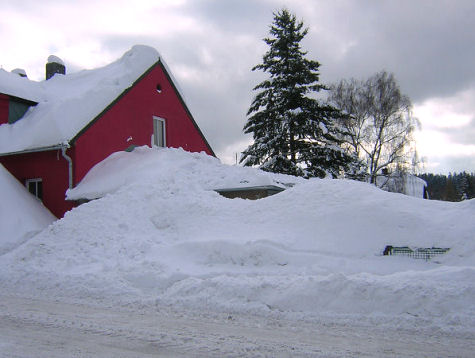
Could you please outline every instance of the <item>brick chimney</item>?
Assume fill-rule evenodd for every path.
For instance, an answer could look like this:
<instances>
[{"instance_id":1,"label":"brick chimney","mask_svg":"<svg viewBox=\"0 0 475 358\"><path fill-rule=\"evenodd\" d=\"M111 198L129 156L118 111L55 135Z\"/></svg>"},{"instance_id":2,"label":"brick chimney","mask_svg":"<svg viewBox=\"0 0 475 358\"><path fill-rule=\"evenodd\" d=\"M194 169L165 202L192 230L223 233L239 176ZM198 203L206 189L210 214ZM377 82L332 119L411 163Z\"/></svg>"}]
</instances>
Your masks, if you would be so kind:
<instances>
[{"instance_id":1,"label":"brick chimney","mask_svg":"<svg viewBox=\"0 0 475 358\"><path fill-rule=\"evenodd\" d=\"M52 55L50 55L47 62L46 67L46 80L48 80L56 74L60 74L64 75L66 73L66 69L64 64L62 60L56 56Z\"/></svg>"}]
</instances>

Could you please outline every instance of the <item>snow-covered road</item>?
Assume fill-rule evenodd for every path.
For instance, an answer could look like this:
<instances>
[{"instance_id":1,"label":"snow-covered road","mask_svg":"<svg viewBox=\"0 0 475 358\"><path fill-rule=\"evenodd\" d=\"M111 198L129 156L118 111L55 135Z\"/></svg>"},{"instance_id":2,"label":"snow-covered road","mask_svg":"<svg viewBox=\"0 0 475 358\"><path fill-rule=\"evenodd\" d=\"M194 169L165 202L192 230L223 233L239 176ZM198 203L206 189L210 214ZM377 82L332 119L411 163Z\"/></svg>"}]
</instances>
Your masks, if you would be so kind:
<instances>
[{"instance_id":1,"label":"snow-covered road","mask_svg":"<svg viewBox=\"0 0 475 358\"><path fill-rule=\"evenodd\" d=\"M359 326L319 321L301 321L240 315L175 311L165 307L147 308L132 307L125 308L109 308L73 303L67 303L0 295L0 358L25 357L49 358L62 357L229 357L423 357L472 357L475 346L475 335L461 332L454 333L401 329L384 327Z\"/></svg>"}]
</instances>

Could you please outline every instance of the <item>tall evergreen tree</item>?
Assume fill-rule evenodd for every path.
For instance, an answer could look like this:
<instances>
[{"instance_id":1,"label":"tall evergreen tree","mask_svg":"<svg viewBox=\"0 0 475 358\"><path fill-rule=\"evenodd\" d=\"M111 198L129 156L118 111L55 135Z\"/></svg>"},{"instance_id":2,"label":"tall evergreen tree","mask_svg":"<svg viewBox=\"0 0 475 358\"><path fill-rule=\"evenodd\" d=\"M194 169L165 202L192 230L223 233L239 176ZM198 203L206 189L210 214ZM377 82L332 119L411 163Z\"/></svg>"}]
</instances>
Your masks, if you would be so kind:
<instances>
[{"instance_id":1,"label":"tall evergreen tree","mask_svg":"<svg viewBox=\"0 0 475 358\"><path fill-rule=\"evenodd\" d=\"M319 62L305 58L306 52L301 49L300 43L309 31L287 9L274 13L274 20L270 30L270 37L263 39L270 48L263 57L263 63L256 66L251 70L261 70L269 74L269 78L257 85L254 90L259 92L255 97L248 112L248 120L244 128L244 133L252 133L254 141L243 153L240 161L249 166L257 165L262 169L268 171L308 177L313 176L323 177L328 174L336 178L342 171L350 171L352 166L357 162L340 147L339 133L335 120L340 112L330 105L322 104L310 95L328 88L319 83Z\"/></svg>"}]
</instances>

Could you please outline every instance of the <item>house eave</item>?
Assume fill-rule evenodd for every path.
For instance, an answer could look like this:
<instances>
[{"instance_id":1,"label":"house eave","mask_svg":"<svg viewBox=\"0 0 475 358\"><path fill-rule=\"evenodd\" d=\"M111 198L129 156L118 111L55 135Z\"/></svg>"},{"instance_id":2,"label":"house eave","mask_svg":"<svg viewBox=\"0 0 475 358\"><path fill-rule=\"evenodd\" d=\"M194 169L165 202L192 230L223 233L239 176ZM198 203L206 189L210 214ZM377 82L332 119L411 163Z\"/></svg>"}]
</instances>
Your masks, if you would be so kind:
<instances>
[{"instance_id":1,"label":"house eave","mask_svg":"<svg viewBox=\"0 0 475 358\"><path fill-rule=\"evenodd\" d=\"M31 99L10 94L8 91L2 91L1 93L0 91L0 95L3 95L9 97L9 99L13 100L27 104L31 106L36 106L39 102L39 98L37 101L37 98L33 99Z\"/></svg>"},{"instance_id":2,"label":"house eave","mask_svg":"<svg viewBox=\"0 0 475 358\"><path fill-rule=\"evenodd\" d=\"M222 192L231 191L240 192L238 191L243 191L264 190L275 190L276 192L280 192L285 190L286 189L275 185L257 185L255 186L246 186L241 187L223 188L215 189L213 190L219 193Z\"/></svg>"},{"instance_id":3,"label":"house eave","mask_svg":"<svg viewBox=\"0 0 475 358\"><path fill-rule=\"evenodd\" d=\"M32 153L39 152L49 151L54 150L58 150L69 146L65 144L58 144L60 145L56 145L44 147L34 148L17 151L8 152L0 153L0 157L5 156L16 155Z\"/></svg>"},{"instance_id":4,"label":"house eave","mask_svg":"<svg viewBox=\"0 0 475 358\"><path fill-rule=\"evenodd\" d=\"M14 95L4 94L10 97L10 99L27 104L31 106L35 106L40 102L24 98L15 96Z\"/></svg>"}]
</instances>

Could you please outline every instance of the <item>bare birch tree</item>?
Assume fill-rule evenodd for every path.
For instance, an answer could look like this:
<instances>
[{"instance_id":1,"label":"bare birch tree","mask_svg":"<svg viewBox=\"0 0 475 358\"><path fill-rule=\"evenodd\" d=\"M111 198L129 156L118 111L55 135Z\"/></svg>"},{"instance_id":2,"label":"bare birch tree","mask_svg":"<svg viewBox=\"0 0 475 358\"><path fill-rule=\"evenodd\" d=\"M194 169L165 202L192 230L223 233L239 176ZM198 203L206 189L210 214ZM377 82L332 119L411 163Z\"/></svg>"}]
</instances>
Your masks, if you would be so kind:
<instances>
[{"instance_id":1,"label":"bare birch tree","mask_svg":"<svg viewBox=\"0 0 475 358\"><path fill-rule=\"evenodd\" d=\"M384 169L397 169L402 170L410 165L412 154L411 149L414 145L413 134L419 122L412 115L412 105L410 99L401 93L393 74L382 71L363 81L353 79L341 81L331 87L329 100L345 114L339 119L340 123L346 131L345 140L347 144L347 149L366 161L369 173L369 181L375 184L378 173Z\"/></svg>"}]
</instances>

